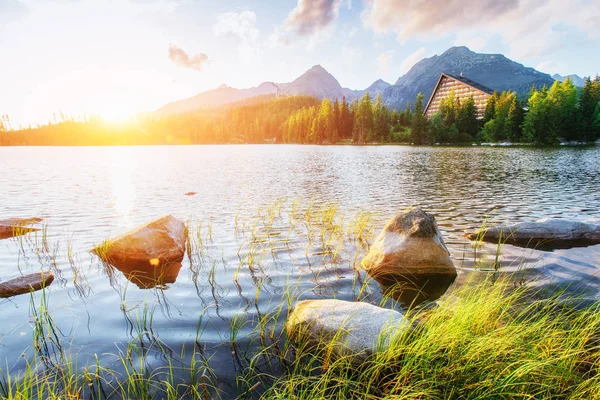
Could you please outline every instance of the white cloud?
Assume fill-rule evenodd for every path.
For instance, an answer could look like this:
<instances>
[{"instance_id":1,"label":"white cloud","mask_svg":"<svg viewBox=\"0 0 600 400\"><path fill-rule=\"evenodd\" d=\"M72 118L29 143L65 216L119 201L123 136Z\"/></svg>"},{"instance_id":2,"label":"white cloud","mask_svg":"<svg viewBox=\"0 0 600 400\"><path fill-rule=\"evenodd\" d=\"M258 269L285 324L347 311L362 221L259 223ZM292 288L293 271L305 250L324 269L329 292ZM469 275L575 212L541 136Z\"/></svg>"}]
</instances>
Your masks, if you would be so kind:
<instances>
[{"instance_id":1,"label":"white cloud","mask_svg":"<svg viewBox=\"0 0 600 400\"><path fill-rule=\"evenodd\" d=\"M394 31L402 41L419 34L444 33L457 27L467 27L479 25L484 21L495 18L518 6L519 0L480 0L466 3L462 0L430 0L426 1L414 0L370 0L362 15L364 23L378 32Z\"/></svg>"},{"instance_id":2,"label":"white cloud","mask_svg":"<svg viewBox=\"0 0 600 400\"><path fill-rule=\"evenodd\" d=\"M208 62L208 58L206 54L200 53L190 55L183 49L171 44L168 50L168 57L173 63L179 67L192 69L198 71L202 71Z\"/></svg>"},{"instance_id":3,"label":"white cloud","mask_svg":"<svg viewBox=\"0 0 600 400\"><path fill-rule=\"evenodd\" d=\"M309 36L328 27L338 16L341 0L298 0L298 4L289 14L284 24L288 30L293 31L302 36Z\"/></svg>"},{"instance_id":4,"label":"white cloud","mask_svg":"<svg viewBox=\"0 0 600 400\"><path fill-rule=\"evenodd\" d=\"M267 45L271 47L289 46L296 42L299 37L305 38L304 44L307 50L312 51L321 43L329 39L335 30L335 25L334 23L338 16L340 6L343 0L298 0L296 7L291 10L284 22L280 25L275 27L273 31L269 36L267 40ZM348 33L348 37L352 37L356 32L355 27Z\"/></svg>"},{"instance_id":5,"label":"white cloud","mask_svg":"<svg viewBox=\"0 0 600 400\"><path fill-rule=\"evenodd\" d=\"M600 38L600 7L596 1L580 0L480 0L467 3L461 0L368 0L362 14L363 24L379 33L392 32L396 34L399 41L403 42L410 38L445 37L455 35L457 44L464 44L474 48L485 46L485 42L492 36L497 35L509 46L509 57L527 58L545 55L554 48L568 45L564 40L560 30L567 29L584 33L592 40ZM486 33L481 34L482 27Z\"/></svg>"},{"instance_id":6,"label":"white cloud","mask_svg":"<svg viewBox=\"0 0 600 400\"><path fill-rule=\"evenodd\" d=\"M283 47L291 45L291 40L284 30L280 26L276 26L272 33L268 37L266 42L269 47Z\"/></svg>"},{"instance_id":7,"label":"white cloud","mask_svg":"<svg viewBox=\"0 0 600 400\"><path fill-rule=\"evenodd\" d=\"M535 68L536 70L550 74L554 74L557 69L557 64L552 61L546 61L539 63Z\"/></svg>"},{"instance_id":8,"label":"white cloud","mask_svg":"<svg viewBox=\"0 0 600 400\"><path fill-rule=\"evenodd\" d=\"M400 73L404 74L405 73L420 60L427 56L426 50L423 46L413 53L406 57L400 65L399 67Z\"/></svg>"},{"instance_id":9,"label":"white cloud","mask_svg":"<svg viewBox=\"0 0 600 400\"><path fill-rule=\"evenodd\" d=\"M309 36L306 45L306 49L310 51L314 51L316 47L322 43L327 42L333 35L336 30L336 26L333 24L331 24L326 27L316 32Z\"/></svg>"},{"instance_id":10,"label":"white cloud","mask_svg":"<svg viewBox=\"0 0 600 400\"><path fill-rule=\"evenodd\" d=\"M391 65L394 53L394 50L389 50L379 55L376 60L378 67L383 70L387 70L390 66Z\"/></svg>"},{"instance_id":11,"label":"white cloud","mask_svg":"<svg viewBox=\"0 0 600 400\"><path fill-rule=\"evenodd\" d=\"M239 49L240 57L246 60L252 59L258 56L260 49L258 44L259 32L256 26L256 13L252 11L247 10L239 12L227 12L217 16L217 21L213 26L213 33L217 36L231 36L236 38L240 41Z\"/></svg>"}]
</instances>

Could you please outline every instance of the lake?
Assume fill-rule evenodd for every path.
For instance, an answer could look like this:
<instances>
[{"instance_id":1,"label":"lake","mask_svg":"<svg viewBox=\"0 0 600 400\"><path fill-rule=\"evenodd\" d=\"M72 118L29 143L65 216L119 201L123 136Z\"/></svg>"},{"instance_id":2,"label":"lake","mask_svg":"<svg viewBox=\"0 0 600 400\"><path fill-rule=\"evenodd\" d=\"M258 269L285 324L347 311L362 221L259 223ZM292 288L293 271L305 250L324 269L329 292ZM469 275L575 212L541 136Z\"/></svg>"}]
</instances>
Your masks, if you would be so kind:
<instances>
[{"instance_id":1,"label":"lake","mask_svg":"<svg viewBox=\"0 0 600 400\"><path fill-rule=\"evenodd\" d=\"M435 215L460 276L454 285L460 285L469 277L486 275L495 266L508 272L523 268L531 285L546 286L585 282L590 284L585 296L600 298L600 245L548 252L503 245L499 263L495 263L496 245L486 244L475 250L462 232L479 228L484 222L531 221L548 216L600 223L600 147L551 149L370 146L219 145L207 146L89 147L0 147L0 217L43 217L43 231L0 241L0 280L5 280L43 269L51 269L57 278L43 297L41 292L0 300L0 368L3 374L23 371L36 352L43 352L51 361L63 353L77 358L79 368L97 363L124 372L123 358L150 371L163 369L170 357L180 368L175 374L185 381L195 350L212 371L206 376L223 398L236 398L243 389L237 381L258 340L255 326L265 316L272 316L276 331L281 331L286 312L272 312L287 299L333 298L368 301L378 305L382 298L376 282L363 286L364 274L354 271L372 238L392 215L413 204ZM171 274L174 282L157 287L129 281L121 271L107 267L87 251L94 245L145 222L170 213L189 224L192 251ZM53 324L43 324L51 340L48 348L35 349L36 311L45 303ZM278 374L276 364L264 362L265 373Z\"/></svg>"}]
</instances>

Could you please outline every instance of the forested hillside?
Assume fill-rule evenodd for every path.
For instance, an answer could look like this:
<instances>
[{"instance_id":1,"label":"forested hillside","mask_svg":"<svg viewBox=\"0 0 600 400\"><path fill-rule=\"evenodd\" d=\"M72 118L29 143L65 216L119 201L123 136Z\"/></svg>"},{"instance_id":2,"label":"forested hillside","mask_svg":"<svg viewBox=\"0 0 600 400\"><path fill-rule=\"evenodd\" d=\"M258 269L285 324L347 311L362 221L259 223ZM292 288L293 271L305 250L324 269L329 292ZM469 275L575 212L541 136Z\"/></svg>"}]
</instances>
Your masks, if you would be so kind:
<instances>
[{"instance_id":1,"label":"forested hillside","mask_svg":"<svg viewBox=\"0 0 600 400\"><path fill-rule=\"evenodd\" d=\"M407 106L403 111L391 110L384 104L381 93L374 98L367 92L361 98L348 102L344 96L341 100L319 99L307 96L294 96L277 98L267 95L245 100L236 104L165 117L146 116L125 124L113 124L97 119L81 121L65 120L43 126L16 131L8 131L6 122L0 123L0 145L114 145L241 143L286 143L331 144L342 142L358 144L373 143L411 143L415 144L495 142L531 143L553 145L563 141L590 142L600 139L600 77L593 80L587 79L582 89L578 90L569 78L562 82L556 81L550 88L532 89L527 100L520 99L514 91L494 93L488 100L483 120L477 120L474 99L460 99L452 93L441 102L439 113L427 120L423 114L424 95L418 94L413 108Z\"/></svg>"}]
</instances>

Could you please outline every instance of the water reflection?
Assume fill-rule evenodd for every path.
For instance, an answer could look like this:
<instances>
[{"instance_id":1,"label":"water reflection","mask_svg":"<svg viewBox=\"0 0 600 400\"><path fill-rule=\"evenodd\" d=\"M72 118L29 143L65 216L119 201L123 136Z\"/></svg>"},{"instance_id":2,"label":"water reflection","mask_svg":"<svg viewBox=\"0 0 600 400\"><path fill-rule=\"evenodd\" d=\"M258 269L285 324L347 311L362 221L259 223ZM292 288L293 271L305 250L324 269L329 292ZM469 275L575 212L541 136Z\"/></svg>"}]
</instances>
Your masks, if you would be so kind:
<instances>
[{"instance_id":1,"label":"water reflection","mask_svg":"<svg viewBox=\"0 0 600 400\"><path fill-rule=\"evenodd\" d=\"M110 172L110 180L112 188L113 200L113 205L115 210L119 215L124 216L128 215L131 211L133 207L135 199L135 186L132 181L132 175L134 164L134 153L127 147L114 147L110 149L109 157L111 169Z\"/></svg>"},{"instance_id":2,"label":"water reflection","mask_svg":"<svg viewBox=\"0 0 600 400\"><path fill-rule=\"evenodd\" d=\"M455 281L457 275L431 273L433 274L425 274L413 275L409 274L403 275L379 275L374 277L381 286L383 294L394 299L404 306L408 308L416 306L426 301L434 301L441 297Z\"/></svg>"},{"instance_id":3,"label":"water reflection","mask_svg":"<svg viewBox=\"0 0 600 400\"><path fill-rule=\"evenodd\" d=\"M113 276L114 269L121 271L128 280L136 285L141 289L149 289L157 287L166 289L168 284L175 283L182 266L182 262L154 263L146 263L142 264L138 263L113 262L106 265L107 271L110 276Z\"/></svg>"}]
</instances>

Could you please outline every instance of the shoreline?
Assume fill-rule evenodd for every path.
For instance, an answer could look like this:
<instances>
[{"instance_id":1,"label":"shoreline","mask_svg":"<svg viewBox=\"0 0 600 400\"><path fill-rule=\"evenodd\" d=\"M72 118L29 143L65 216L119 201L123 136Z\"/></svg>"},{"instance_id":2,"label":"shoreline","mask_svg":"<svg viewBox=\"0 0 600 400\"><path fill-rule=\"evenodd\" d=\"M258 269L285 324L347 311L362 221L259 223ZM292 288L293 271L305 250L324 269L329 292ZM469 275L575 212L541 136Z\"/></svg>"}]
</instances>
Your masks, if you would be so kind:
<instances>
[{"instance_id":1,"label":"shoreline","mask_svg":"<svg viewBox=\"0 0 600 400\"><path fill-rule=\"evenodd\" d=\"M8 145L1 144L0 148L29 147L130 147L175 146L257 146L274 145L279 146L283 145L306 146L333 146L356 147L383 146L413 147L426 148L430 147L434 148L439 147L478 147L501 148L594 148L600 146L600 143L595 142L585 143L563 143L552 145L543 145L531 143L439 143L432 144L419 145L408 143L379 143L375 142L359 144L349 143L324 143L320 144L312 143L282 143L267 142L263 143L174 143L152 144L135 143L133 144L54 144L26 145L22 144Z\"/></svg>"}]
</instances>

